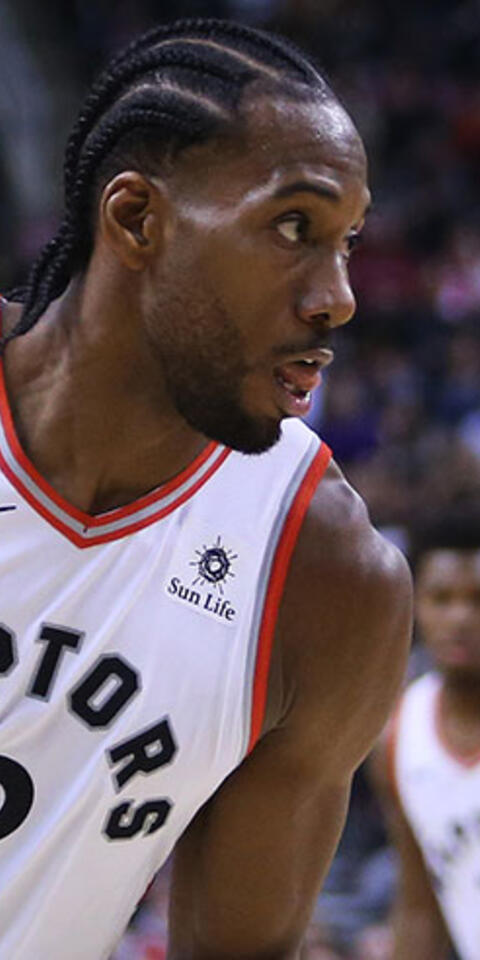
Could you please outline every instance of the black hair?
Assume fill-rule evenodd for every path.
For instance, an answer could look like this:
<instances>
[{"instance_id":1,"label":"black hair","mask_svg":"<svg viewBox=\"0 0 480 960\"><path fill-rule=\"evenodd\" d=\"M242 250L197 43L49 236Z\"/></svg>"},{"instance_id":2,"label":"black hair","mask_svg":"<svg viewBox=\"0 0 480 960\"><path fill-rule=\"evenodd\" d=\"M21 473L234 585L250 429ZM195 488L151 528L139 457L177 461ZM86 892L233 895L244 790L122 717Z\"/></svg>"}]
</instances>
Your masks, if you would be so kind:
<instances>
[{"instance_id":1,"label":"black hair","mask_svg":"<svg viewBox=\"0 0 480 960\"><path fill-rule=\"evenodd\" d=\"M428 517L422 522L417 523L411 532L410 540L409 557L413 569L416 570L421 559L426 553L436 550L473 551L480 550L480 505L468 503L464 505L454 505Z\"/></svg>"},{"instance_id":2,"label":"black hair","mask_svg":"<svg viewBox=\"0 0 480 960\"><path fill-rule=\"evenodd\" d=\"M246 86L256 81L265 86L302 89L305 95L327 99L335 97L325 79L303 55L285 40L231 21L211 20L180 20L156 28L143 35L112 60L94 84L82 107L67 143L64 167L65 214L56 235L44 248L33 265L24 288L18 288L7 295L24 303L22 313L17 324L0 346L31 328L52 300L63 292L74 274L86 267L92 251L95 203L101 188L121 169L136 169L152 174L167 157L174 158L181 150L232 130L240 120L239 105Z\"/></svg>"}]
</instances>

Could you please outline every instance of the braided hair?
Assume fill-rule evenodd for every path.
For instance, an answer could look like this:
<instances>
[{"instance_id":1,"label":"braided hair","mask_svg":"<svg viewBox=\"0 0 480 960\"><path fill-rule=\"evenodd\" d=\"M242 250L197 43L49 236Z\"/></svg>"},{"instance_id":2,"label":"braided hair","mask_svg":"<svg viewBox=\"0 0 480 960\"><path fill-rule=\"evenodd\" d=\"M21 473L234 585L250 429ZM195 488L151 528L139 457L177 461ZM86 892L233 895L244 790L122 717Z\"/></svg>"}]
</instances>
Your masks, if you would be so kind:
<instances>
[{"instance_id":1,"label":"braided hair","mask_svg":"<svg viewBox=\"0 0 480 960\"><path fill-rule=\"evenodd\" d=\"M176 157L181 150L227 132L239 121L239 104L246 86L254 81L285 90L295 87L323 99L334 97L327 82L304 56L285 40L231 21L191 19L162 25L144 34L113 59L94 84L84 103L67 143L64 166L65 214L56 235L43 249L33 265L24 288L9 292L11 297L23 302L22 314L14 329L2 340L1 349L11 339L30 330L51 301L64 291L73 275L86 267L92 250L95 202L103 186L121 170L135 168L149 174L157 173L162 160Z\"/></svg>"}]
</instances>

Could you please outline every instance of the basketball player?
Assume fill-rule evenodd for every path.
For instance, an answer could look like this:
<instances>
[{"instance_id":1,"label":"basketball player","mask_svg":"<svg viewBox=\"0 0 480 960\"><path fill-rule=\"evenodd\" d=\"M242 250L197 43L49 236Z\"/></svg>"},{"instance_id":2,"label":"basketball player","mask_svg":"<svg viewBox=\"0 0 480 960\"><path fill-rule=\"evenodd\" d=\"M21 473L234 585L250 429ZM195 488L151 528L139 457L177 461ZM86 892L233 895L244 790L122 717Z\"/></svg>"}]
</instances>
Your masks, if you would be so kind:
<instances>
[{"instance_id":1,"label":"basketball player","mask_svg":"<svg viewBox=\"0 0 480 960\"><path fill-rule=\"evenodd\" d=\"M88 97L67 145L65 173L66 214L58 234L34 266L25 290L4 303L0 506L1 832L0 956L12 960L92 960L106 958L155 871L174 847L170 960L292 960L342 829L352 774L383 724L403 671L409 633L410 585L403 560L370 526L365 509L331 461L329 451L300 421L332 356L328 335L354 313L347 263L368 205L364 148L350 119L316 69L283 42L232 23L195 21L162 27L142 38L111 64Z\"/></svg>"},{"instance_id":2,"label":"basketball player","mask_svg":"<svg viewBox=\"0 0 480 960\"><path fill-rule=\"evenodd\" d=\"M422 637L434 659L435 667L412 683L404 695L390 729L388 748L377 755L374 768L383 796L387 799L393 839L399 854L400 876L394 914L394 960L442 960L448 956L450 937L461 960L477 960L480 956L480 514L454 512L434 521L421 533L416 550L416 610Z\"/></svg>"}]
</instances>

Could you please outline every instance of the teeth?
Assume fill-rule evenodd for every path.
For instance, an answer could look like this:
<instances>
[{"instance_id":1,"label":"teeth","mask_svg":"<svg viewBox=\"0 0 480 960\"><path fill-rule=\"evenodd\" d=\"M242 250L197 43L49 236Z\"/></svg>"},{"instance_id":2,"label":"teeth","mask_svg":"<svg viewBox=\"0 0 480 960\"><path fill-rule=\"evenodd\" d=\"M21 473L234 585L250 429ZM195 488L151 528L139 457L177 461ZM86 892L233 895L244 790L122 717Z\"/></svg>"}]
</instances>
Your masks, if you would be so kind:
<instances>
[{"instance_id":1,"label":"teeth","mask_svg":"<svg viewBox=\"0 0 480 960\"><path fill-rule=\"evenodd\" d=\"M305 391L297 388L292 384L287 381L284 381L284 385L288 392L292 394L292 396L298 397L302 399L308 399L309 401L311 395L311 391Z\"/></svg>"},{"instance_id":2,"label":"teeth","mask_svg":"<svg viewBox=\"0 0 480 960\"><path fill-rule=\"evenodd\" d=\"M311 391L305 391L298 388L292 383L288 380L282 376L278 376L278 381L292 396L296 397L310 401L311 395Z\"/></svg>"}]
</instances>

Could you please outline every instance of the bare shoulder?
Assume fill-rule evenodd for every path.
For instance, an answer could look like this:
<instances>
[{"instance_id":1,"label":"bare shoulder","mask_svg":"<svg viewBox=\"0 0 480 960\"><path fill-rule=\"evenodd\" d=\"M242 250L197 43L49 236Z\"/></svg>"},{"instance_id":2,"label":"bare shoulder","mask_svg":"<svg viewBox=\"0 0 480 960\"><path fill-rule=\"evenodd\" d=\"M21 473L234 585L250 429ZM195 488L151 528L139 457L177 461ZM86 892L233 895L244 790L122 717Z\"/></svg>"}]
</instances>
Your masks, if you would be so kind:
<instances>
[{"instance_id":1,"label":"bare shoulder","mask_svg":"<svg viewBox=\"0 0 480 960\"><path fill-rule=\"evenodd\" d=\"M406 560L397 548L383 537L371 524L367 508L363 500L347 481L336 464L331 463L313 498L298 542L295 563L305 564L305 573L310 575L315 582L319 573L324 577L328 577L330 590L336 583L339 594L362 597L367 588L392 587L392 597L388 591L388 599L403 601L411 595L411 578ZM382 600L379 593L377 599Z\"/></svg>"},{"instance_id":2,"label":"bare shoulder","mask_svg":"<svg viewBox=\"0 0 480 960\"><path fill-rule=\"evenodd\" d=\"M314 495L295 548L279 615L277 640L283 667L285 709L292 722L300 723L319 737L323 762L331 742L319 729L328 730L334 739L336 756L340 747L352 768L359 763L378 734L390 710L402 679L411 638L412 592L410 572L402 554L372 527L364 502L347 482L336 465L332 463Z\"/></svg>"}]
</instances>

